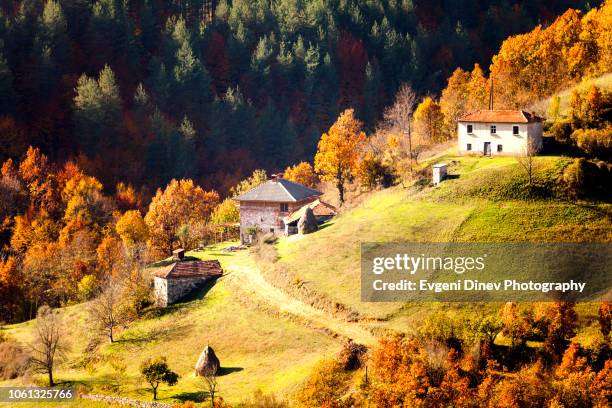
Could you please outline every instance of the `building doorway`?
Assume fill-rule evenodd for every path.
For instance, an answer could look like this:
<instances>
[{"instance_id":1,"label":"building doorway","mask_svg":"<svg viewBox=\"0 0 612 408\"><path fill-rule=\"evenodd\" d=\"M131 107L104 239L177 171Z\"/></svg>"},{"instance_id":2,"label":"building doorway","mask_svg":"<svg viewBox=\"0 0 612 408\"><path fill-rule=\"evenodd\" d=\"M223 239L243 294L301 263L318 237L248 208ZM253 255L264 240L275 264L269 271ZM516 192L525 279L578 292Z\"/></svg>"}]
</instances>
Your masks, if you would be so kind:
<instances>
[{"instance_id":1,"label":"building doorway","mask_svg":"<svg viewBox=\"0 0 612 408\"><path fill-rule=\"evenodd\" d=\"M484 155L486 156L490 156L491 154L491 142L484 142Z\"/></svg>"}]
</instances>

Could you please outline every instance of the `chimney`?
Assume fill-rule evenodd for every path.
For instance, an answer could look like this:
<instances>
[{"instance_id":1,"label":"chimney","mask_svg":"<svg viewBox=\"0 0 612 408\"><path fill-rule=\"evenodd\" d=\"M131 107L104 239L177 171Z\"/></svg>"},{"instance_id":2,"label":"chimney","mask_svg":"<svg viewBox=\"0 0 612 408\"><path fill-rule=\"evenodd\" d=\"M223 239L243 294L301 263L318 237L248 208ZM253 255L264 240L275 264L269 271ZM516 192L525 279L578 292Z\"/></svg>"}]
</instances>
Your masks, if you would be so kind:
<instances>
[{"instance_id":1,"label":"chimney","mask_svg":"<svg viewBox=\"0 0 612 408\"><path fill-rule=\"evenodd\" d=\"M185 254L185 250L182 248L180 248L173 251L173 258L177 260L181 260L184 259Z\"/></svg>"}]
</instances>

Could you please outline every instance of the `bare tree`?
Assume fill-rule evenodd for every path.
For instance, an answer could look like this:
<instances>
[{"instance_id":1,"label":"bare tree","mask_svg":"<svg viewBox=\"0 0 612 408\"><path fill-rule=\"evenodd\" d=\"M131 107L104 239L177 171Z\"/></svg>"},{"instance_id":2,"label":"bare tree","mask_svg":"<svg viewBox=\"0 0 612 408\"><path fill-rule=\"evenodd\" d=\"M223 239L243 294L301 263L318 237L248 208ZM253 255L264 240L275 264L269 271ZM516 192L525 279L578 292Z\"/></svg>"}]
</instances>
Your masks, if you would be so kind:
<instances>
[{"instance_id":1,"label":"bare tree","mask_svg":"<svg viewBox=\"0 0 612 408\"><path fill-rule=\"evenodd\" d=\"M211 401L211 407L214 408L215 406L215 395L217 391L218 385L217 379L218 369L215 367L205 370L204 374L203 379L204 384L209 394Z\"/></svg>"},{"instance_id":2,"label":"bare tree","mask_svg":"<svg viewBox=\"0 0 612 408\"><path fill-rule=\"evenodd\" d=\"M32 351L31 363L34 369L39 372L47 373L49 386L54 386L53 370L65 355L65 345L63 339L63 323L61 318L56 311L47 306L43 306L38 309L36 321L36 329L34 343L29 346Z\"/></svg>"},{"instance_id":3,"label":"bare tree","mask_svg":"<svg viewBox=\"0 0 612 408\"><path fill-rule=\"evenodd\" d=\"M531 186L533 181L533 175L535 171L535 157L538 153L539 147L538 143L531 137L527 137L527 143L522 150L519 155L516 156L517 161L524 170L528 178L528 185Z\"/></svg>"},{"instance_id":4,"label":"bare tree","mask_svg":"<svg viewBox=\"0 0 612 408\"><path fill-rule=\"evenodd\" d=\"M114 340L114 329L123 323L126 317L123 309L122 300L123 291L119 283L111 281L99 296L90 303L89 310L89 318L91 323L100 331L106 335L112 344Z\"/></svg>"},{"instance_id":5,"label":"bare tree","mask_svg":"<svg viewBox=\"0 0 612 408\"><path fill-rule=\"evenodd\" d=\"M386 109L384 115L386 121L390 127L395 129L401 133L403 137L405 137L408 143L408 149L410 165L410 170L412 173L413 148L412 143L412 131L411 127L413 114L417 99L416 94L409 84L406 83L402 84L395 97L394 104Z\"/></svg>"}]
</instances>

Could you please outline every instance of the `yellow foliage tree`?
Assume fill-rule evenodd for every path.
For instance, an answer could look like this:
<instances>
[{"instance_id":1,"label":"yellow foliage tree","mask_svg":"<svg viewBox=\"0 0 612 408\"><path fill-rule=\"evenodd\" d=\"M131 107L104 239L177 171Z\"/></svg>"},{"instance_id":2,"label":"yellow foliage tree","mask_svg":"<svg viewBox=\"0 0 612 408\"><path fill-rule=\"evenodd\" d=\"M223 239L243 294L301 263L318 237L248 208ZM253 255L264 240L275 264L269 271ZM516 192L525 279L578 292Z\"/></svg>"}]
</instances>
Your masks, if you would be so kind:
<instances>
[{"instance_id":1,"label":"yellow foliage tree","mask_svg":"<svg viewBox=\"0 0 612 408\"><path fill-rule=\"evenodd\" d=\"M307 162L303 161L296 165L287 167L282 178L313 188L318 184L318 178L311 164Z\"/></svg>"},{"instance_id":2,"label":"yellow foliage tree","mask_svg":"<svg viewBox=\"0 0 612 408\"><path fill-rule=\"evenodd\" d=\"M366 139L362 122L355 118L353 109L346 109L339 117L336 121L330 128L328 132L323 134L318 145L318 150L315 156L315 171L326 181L334 182L338 190L340 201L344 203L344 198L345 184L356 172L361 151Z\"/></svg>"},{"instance_id":3,"label":"yellow foliage tree","mask_svg":"<svg viewBox=\"0 0 612 408\"><path fill-rule=\"evenodd\" d=\"M148 239L149 233L148 228L139 210L128 210L116 222L115 230L127 248L139 243L144 243Z\"/></svg>"},{"instance_id":4,"label":"yellow foliage tree","mask_svg":"<svg viewBox=\"0 0 612 408\"><path fill-rule=\"evenodd\" d=\"M438 143L444 141L444 136L442 130L444 118L439 105L430 97L426 97L417 107L414 114L415 129L424 143Z\"/></svg>"}]
</instances>

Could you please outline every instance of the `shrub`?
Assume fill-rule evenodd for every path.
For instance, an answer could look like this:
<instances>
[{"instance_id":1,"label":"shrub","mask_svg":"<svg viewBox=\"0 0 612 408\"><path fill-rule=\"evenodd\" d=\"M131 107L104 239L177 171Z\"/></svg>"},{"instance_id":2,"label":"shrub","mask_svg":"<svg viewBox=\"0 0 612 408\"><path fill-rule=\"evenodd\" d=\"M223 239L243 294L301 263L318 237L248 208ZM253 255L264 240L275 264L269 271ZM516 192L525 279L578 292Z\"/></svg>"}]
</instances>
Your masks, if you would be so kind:
<instances>
[{"instance_id":1,"label":"shrub","mask_svg":"<svg viewBox=\"0 0 612 408\"><path fill-rule=\"evenodd\" d=\"M568 121L555 121L551 126L549 130L550 135L552 135L555 139L557 141L561 143L568 143L571 141L572 129L572 124Z\"/></svg>"},{"instance_id":2,"label":"shrub","mask_svg":"<svg viewBox=\"0 0 612 408\"><path fill-rule=\"evenodd\" d=\"M342 366L339 362L332 360L323 360L315 367L298 392L296 396L297 405L301 407L339 407L338 400L346 391L348 387L347 382L349 378L348 374L343 370Z\"/></svg>"},{"instance_id":3,"label":"shrub","mask_svg":"<svg viewBox=\"0 0 612 408\"><path fill-rule=\"evenodd\" d=\"M564 169L562 177L562 181L565 187L566 194L571 198L601 198L609 201L610 197L607 187L612 181L612 173L609 165L603 162L592 162L580 157Z\"/></svg>"},{"instance_id":4,"label":"shrub","mask_svg":"<svg viewBox=\"0 0 612 408\"><path fill-rule=\"evenodd\" d=\"M361 186L369 189L373 189L379 186L388 187L392 185L394 177L393 174L392 169L384 164L380 158L376 157L369 152L359 163L357 169L357 173Z\"/></svg>"},{"instance_id":5,"label":"shrub","mask_svg":"<svg viewBox=\"0 0 612 408\"><path fill-rule=\"evenodd\" d=\"M577 129L572 133L571 137L579 148L589 155L604 160L610 161L612 158L612 125L609 125L600 129Z\"/></svg>"},{"instance_id":6,"label":"shrub","mask_svg":"<svg viewBox=\"0 0 612 408\"><path fill-rule=\"evenodd\" d=\"M289 406L287 402L283 401L279 401L274 394L265 394L260 390L256 390L252 398L252 399L245 401L238 405L238 407L243 408L286 408Z\"/></svg>"},{"instance_id":7,"label":"shrub","mask_svg":"<svg viewBox=\"0 0 612 408\"><path fill-rule=\"evenodd\" d=\"M24 375L28 370L30 363L30 357L20 346L13 342L8 340L0 343L0 380L5 380L14 379Z\"/></svg>"},{"instance_id":8,"label":"shrub","mask_svg":"<svg viewBox=\"0 0 612 408\"><path fill-rule=\"evenodd\" d=\"M343 347L338 356L338 360L345 370L355 370L361 368L367 352L367 347L361 344L356 343L351 340L349 340Z\"/></svg>"},{"instance_id":9,"label":"shrub","mask_svg":"<svg viewBox=\"0 0 612 408\"><path fill-rule=\"evenodd\" d=\"M92 275L85 275L80 281L77 288L78 292L78 298L83 302L87 301L91 299L95 296L97 289L97 283L95 277Z\"/></svg>"}]
</instances>

